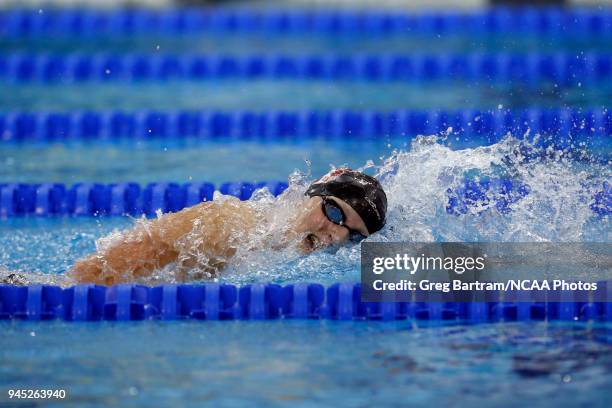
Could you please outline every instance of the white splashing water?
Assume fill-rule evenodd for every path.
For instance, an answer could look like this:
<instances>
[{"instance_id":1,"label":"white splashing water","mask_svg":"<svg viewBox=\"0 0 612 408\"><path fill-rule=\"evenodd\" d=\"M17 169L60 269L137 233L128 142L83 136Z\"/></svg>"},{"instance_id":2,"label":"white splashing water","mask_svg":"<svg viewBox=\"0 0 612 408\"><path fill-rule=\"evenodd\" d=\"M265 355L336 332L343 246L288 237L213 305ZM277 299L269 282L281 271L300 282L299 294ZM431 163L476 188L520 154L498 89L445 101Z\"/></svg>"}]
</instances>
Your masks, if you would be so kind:
<instances>
[{"instance_id":1,"label":"white splashing water","mask_svg":"<svg viewBox=\"0 0 612 408\"><path fill-rule=\"evenodd\" d=\"M567 153L556 151L539 152L525 141L508 136L498 143L490 146L461 150L452 150L437 143L437 137L421 137L414 141L410 152L398 152L388 159L377 171L389 198L388 227L381 235L382 239L397 241L488 241L501 242L550 241L569 242L597 240L609 241L609 235L601 236L590 228L595 216L589 206L595 193L603 188L603 182L610 179L612 174L611 167L593 162L577 162ZM491 192L487 196L489 201L461 216L445 214L445 209L448 202L447 189L462 186L467 177L478 179L510 179L516 184L527 184L531 192L510 206L511 211L507 214L500 214L495 208L497 199ZM530 159L522 152L526 148L532 148L532 153L545 153L545 158ZM595 221L609 227L609 220L600 218Z\"/></svg>"},{"instance_id":2,"label":"white splashing water","mask_svg":"<svg viewBox=\"0 0 612 408\"><path fill-rule=\"evenodd\" d=\"M526 140L521 140L508 136L495 145L461 150L452 150L440 144L437 136L423 136L414 140L409 151L396 151L378 167L369 161L359 170L374 169L386 192L388 199L387 225L383 230L371 236L368 240L382 242L478 241L485 242L555 242L610 241L610 217L597 216L589 207L595 193L602 190L603 183L612 178L612 170L609 165L595 161L575 160L577 153L537 149ZM301 257L293 253L268 251L243 255L249 264L239 261L231 264L222 279L237 283L274 280L280 282L309 280L330 281L359 279L360 248L357 244ZM487 193L487 199L469 208L466 214L448 214L446 210L449 201L448 188L455 189L464 185L466 177L477 179L510 179L517 185L521 184L529 186L529 193L508 205L509 211L499 211L496 207L498 198L493 191ZM306 178L294 175L289 191L275 201L269 197L267 202L298 203L307 184Z\"/></svg>"}]
</instances>

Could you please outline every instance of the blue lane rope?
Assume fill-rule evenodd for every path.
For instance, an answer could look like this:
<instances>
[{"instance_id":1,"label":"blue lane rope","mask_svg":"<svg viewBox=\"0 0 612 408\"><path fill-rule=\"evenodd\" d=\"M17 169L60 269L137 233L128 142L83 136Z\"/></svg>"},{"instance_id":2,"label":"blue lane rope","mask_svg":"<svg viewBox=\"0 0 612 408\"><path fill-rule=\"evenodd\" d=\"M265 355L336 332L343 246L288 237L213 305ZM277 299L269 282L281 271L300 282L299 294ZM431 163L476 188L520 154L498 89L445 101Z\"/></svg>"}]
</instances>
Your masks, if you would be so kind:
<instances>
[{"instance_id":1,"label":"blue lane rope","mask_svg":"<svg viewBox=\"0 0 612 408\"><path fill-rule=\"evenodd\" d=\"M28 184L18 183L0 184L0 219L18 216L57 216L61 215L80 216L111 216L115 215L154 216L158 210L165 212L175 212L202 202L212 200L215 187L212 183L151 183L143 187L136 183L124 183L107 184L91 183L78 183L70 187L57 183ZM459 216L469 213L480 213L493 206L500 214L509 214L512 210L512 204L517 203L530 193L530 186L518 181L497 179L495 180L465 180L464 184L446 191L448 198L445 209L448 214ZM219 185L219 191L224 194L235 196L242 200L248 200L256 189L266 187L275 196L280 194L289 186L285 182L263 182L259 183L235 182ZM608 182L604 182L601 190L594 193L589 202L589 207L596 216L612 216L612 189Z\"/></svg>"},{"instance_id":2,"label":"blue lane rope","mask_svg":"<svg viewBox=\"0 0 612 408\"><path fill-rule=\"evenodd\" d=\"M208 33L221 33L304 34L390 35L451 34L477 35L504 34L520 34L588 37L609 35L612 31L612 8L603 7L579 8L556 8L552 7L514 8L494 7L478 11L450 11L413 14L395 11L305 10L219 9L163 9L159 10L133 9L94 10L90 9L56 9L50 7L41 9L11 9L0 11L0 35L10 38L53 36L62 36L78 39L94 36L166 35Z\"/></svg>"},{"instance_id":3,"label":"blue lane rope","mask_svg":"<svg viewBox=\"0 0 612 408\"><path fill-rule=\"evenodd\" d=\"M79 112L16 112L0 113L0 141L46 141L101 140L120 138L237 138L241 140L258 139L303 139L316 137L331 138L372 139L438 134L452 127L453 133L447 141L450 146L459 147L496 143L509 133L520 137L527 132L551 137L542 139L542 143L561 149L574 145L595 149L609 149L612 135L612 112L606 108L580 109L561 108L557 109L528 108L520 110L499 109L485 110L470 109L460 110L428 110L364 111L341 110L325 111L310 110L298 111L273 111L259 112L246 110L234 111L150 111L127 112L123 111Z\"/></svg>"},{"instance_id":4,"label":"blue lane rope","mask_svg":"<svg viewBox=\"0 0 612 408\"><path fill-rule=\"evenodd\" d=\"M24 215L50 216L57 215L91 216L100 215L141 215L154 216L157 210L164 212L175 212L201 202L213 200L214 185L206 182L181 184L175 183L151 183L142 187L138 184L126 182L109 184L89 183L77 183L70 187L57 183L29 184L18 183L0 184L0 217L8 217ZM221 184L218 189L221 193L235 196L242 200L248 200L256 189L266 187L273 195L278 195L288 187L286 182L263 182L259 183L237 182Z\"/></svg>"},{"instance_id":5,"label":"blue lane rope","mask_svg":"<svg viewBox=\"0 0 612 408\"><path fill-rule=\"evenodd\" d=\"M349 80L382 81L416 81L465 80L504 84L511 82L518 82L524 85L548 82L563 86L604 82L612 78L612 54L591 52L583 53L560 52L551 54L541 53L503 53L440 54L382 54L351 56L331 55L201 55L99 54L95 55L83 54L56 55L34 54L14 54L0 55L0 80L22 83L34 81L47 83L93 81L107 82L111 81L198 80L231 78L252 79Z\"/></svg>"},{"instance_id":6,"label":"blue lane rope","mask_svg":"<svg viewBox=\"0 0 612 408\"><path fill-rule=\"evenodd\" d=\"M170 320L185 319L218 320L317 319L350 320L385 320L466 321L472 323L551 320L572 321L612 321L612 281L601 281L591 301L579 300L575 292L551 290L537 297L528 291L514 296L512 300L500 292L490 293L487 301L470 303L423 301L401 302L361 302L361 284L340 283L325 287L319 284L299 283L283 286L275 284L251 284L240 288L228 284L210 283L194 285L179 285L169 284L155 287L127 284L111 286L79 285L64 289L49 285L12 286L0 284L0 319L50 320L61 319L68 321L98 321L102 320L125 321L152 319Z\"/></svg>"}]
</instances>

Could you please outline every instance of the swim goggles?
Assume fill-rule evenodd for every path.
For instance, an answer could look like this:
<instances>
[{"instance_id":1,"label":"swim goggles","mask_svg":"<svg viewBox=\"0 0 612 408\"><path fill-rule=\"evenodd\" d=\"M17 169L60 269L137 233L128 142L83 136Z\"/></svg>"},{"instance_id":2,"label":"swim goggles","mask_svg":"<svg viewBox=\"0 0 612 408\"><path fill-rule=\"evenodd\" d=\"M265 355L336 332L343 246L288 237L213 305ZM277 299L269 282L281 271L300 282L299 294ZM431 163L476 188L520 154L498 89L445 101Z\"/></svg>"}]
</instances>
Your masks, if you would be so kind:
<instances>
[{"instance_id":1,"label":"swim goggles","mask_svg":"<svg viewBox=\"0 0 612 408\"><path fill-rule=\"evenodd\" d=\"M352 229L345 225L346 217L342 209L337 202L331 199L322 196L322 209L324 214L328 220L337 225L345 227L349 232L349 240L353 242L359 242L366 238L361 232Z\"/></svg>"}]
</instances>

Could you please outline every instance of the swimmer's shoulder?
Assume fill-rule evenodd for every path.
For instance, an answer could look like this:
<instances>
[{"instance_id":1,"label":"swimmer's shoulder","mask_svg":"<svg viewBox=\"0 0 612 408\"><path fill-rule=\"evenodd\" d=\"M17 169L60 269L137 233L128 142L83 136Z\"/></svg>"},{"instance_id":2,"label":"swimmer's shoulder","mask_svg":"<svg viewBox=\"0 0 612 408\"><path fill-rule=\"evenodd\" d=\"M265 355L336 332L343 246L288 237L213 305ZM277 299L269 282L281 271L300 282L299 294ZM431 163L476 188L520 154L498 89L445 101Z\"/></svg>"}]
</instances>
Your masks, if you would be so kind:
<instances>
[{"instance_id":1,"label":"swimmer's shoulder","mask_svg":"<svg viewBox=\"0 0 612 408\"><path fill-rule=\"evenodd\" d=\"M256 212L252 205L247 201L242 201L236 197L228 196L223 196L220 200L206 201L184 209L176 213L167 214L164 221L173 223L181 221L190 222L199 219L211 221L215 219L222 219L229 220L239 218L255 218Z\"/></svg>"}]
</instances>

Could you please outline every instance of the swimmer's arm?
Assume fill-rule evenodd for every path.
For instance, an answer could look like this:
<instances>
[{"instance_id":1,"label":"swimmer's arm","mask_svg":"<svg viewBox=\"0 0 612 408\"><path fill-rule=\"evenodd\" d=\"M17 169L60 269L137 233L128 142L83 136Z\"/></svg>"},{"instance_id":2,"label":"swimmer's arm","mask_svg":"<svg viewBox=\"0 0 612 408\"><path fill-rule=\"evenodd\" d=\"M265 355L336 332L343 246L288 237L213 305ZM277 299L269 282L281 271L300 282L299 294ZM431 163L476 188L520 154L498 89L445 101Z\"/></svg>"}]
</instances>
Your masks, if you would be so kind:
<instances>
[{"instance_id":1,"label":"swimmer's arm","mask_svg":"<svg viewBox=\"0 0 612 408\"><path fill-rule=\"evenodd\" d=\"M174 248L173 243L192 229L194 220L202 214L202 210L210 207L211 203L205 202L176 213L166 214L148 224L147 233L140 233L137 239L131 238L111 246L104 251L95 253L77 261L70 272L76 281L82 283L92 283L110 285L131 280L136 278L149 276L154 270L161 268L172 262L176 261L178 253Z\"/></svg>"}]
</instances>

